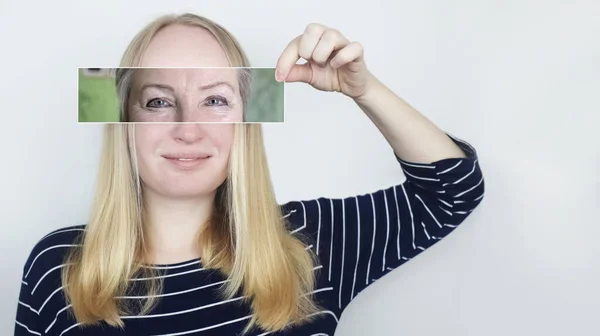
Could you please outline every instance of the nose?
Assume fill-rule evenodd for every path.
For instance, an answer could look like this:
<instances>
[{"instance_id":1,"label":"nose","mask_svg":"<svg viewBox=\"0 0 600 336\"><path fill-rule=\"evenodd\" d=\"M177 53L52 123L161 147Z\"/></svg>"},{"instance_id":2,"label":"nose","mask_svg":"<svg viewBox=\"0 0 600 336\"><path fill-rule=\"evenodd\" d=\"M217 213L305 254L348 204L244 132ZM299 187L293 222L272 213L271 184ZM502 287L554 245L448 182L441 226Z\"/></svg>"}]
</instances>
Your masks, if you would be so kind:
<instances>
[{"instance_id":1,"label":"nose","mask_svg":"<svg viewBox=\"0 0 600 336\"><path fill-rule=\"evenodd\" d=\"M195 122L204 121L199 118L197 109L194 105L192 96L186 94L181 97L178 105L176 114L175 118L177 122Z\"/></svg>"},{"instance_id":2,"label":"nose","mask_svg":"<svg viewBox=\"0 0 600 336\"><path fill-rule=\"evenodd\" d=\"M200 140L205 137L206 132L202 129L202 124L196 123L177 123L173 129L172 134L176 141L179 142L189 144L194 143Z\"/></svg>"}]
</instances>

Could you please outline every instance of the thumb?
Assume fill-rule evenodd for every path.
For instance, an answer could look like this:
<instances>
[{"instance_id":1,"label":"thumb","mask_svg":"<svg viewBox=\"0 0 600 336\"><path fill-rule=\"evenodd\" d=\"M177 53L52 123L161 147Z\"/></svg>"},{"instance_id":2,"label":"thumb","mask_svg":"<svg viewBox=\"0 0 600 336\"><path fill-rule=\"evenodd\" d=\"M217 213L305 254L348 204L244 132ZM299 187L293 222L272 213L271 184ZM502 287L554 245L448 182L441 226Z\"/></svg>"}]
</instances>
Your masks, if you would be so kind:
<instances>
[{"instance_id":1,"label":"thumb","mask_svg":"<svg viewBox=\"0 0 600 336\"><path fill-rule=\"evenodd\" d=\"M284 80L286 82L301 82L310 83L312 79L312 68L308 62L304 64L295 64L290 70L287 76Z\"/></svg>"}]
</instances>

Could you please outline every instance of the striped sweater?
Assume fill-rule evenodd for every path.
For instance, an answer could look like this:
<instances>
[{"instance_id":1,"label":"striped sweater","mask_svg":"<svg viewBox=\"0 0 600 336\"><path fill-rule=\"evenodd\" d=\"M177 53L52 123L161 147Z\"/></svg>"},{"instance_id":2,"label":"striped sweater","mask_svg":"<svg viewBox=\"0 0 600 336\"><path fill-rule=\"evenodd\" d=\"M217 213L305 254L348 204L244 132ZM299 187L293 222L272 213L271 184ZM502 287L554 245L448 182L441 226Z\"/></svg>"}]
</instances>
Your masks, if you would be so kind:
<instances>
[{"instance_id":1,"label":"striped sweater","mask_svg":"<svg viewBox=\"0 0 600 336\"><path fill-rule=\"evenodd\" d=\"M310 323L270 335L333 335L341 316L345 309L359 293L385 275L418 255L454 230L481 202L484 192L483 178L474 148L464 141L451 137L468 154L466 158L445 159L429 164L416 164L398 159L406 177L403 183L367 194L340 199L324 198L291 202L281 205L292 235L300 234L307 239L306 248L315 251L318 262L315 266L316 286L312 294L321 309ZM156 307L146 315L121 316L125 324L124 329L115 328L103 323L92 327L79 325L70 312L70 306L65 300L60 276L66 254L70 248L78 245L81 234L85 229L83 225L63 228L49 233L36 244L24 266L15 324L15 335L54 335L58 336L129 335L157 336L172 335L239 335L251 317L251 310L240 296L225 300L219 295L218 288L229 280L216 271L204 268L200 259L165 265L146 265L161 270L160 277L164 278L164 287ZM143 295L132 295L116 298L120 300L140 300ZM147 279L137 277L130 280L132 285L140 284ZM256 327L249 335L268 335Z\"/></svg>"}]
</instances>

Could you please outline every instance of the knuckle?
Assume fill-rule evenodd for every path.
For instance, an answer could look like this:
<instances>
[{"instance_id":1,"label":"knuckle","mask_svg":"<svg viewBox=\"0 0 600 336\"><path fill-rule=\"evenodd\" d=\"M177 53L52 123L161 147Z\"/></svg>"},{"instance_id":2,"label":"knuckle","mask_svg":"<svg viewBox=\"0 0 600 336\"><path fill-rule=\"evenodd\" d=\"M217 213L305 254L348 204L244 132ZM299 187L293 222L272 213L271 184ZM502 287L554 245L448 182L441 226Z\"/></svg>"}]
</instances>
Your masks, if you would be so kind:
<instances>
[{"instance_id":1,"label":"knuckle","mask_svg":"<svg viewBox=\"0 0 600 336\"><path fill-rule=\"evenodd\" d=\"M340 36L339 32L333 29L328 29L330 30L326 30L322 38L327 41L334 41L338 40Z\"/></svg>"},{"instance_id":2,"label":"knuckle","mask_svg":"<svg viewBox=\"0 0 600 336\"><path fill-rule=\"evenodd\" d=\"M318 33L322 31L322 25L321 25L317 23L311 23L309 24L308 24L305 30L305 32L309 34L313 34Z\"/></svg>"},{"instance_id":3,"label":"knuckle","mask_svg":"<svg viewBox=\"0 0 600 336\"><path fill-rule=\"evenodd\" d=\"M353 42L357 50L362 53L364 50L364 46L359 42Z\"/></svg>"}]
</instances>

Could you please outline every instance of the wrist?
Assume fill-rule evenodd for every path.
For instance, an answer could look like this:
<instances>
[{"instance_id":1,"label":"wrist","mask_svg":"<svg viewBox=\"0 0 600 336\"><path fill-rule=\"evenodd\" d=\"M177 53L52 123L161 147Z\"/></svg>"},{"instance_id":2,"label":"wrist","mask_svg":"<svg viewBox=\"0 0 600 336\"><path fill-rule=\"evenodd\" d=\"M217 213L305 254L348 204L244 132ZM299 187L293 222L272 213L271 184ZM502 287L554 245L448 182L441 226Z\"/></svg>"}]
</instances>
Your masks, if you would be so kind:
<instances>
[{"instance_id":1,"label":"wrist","mask_svg":"<svg viewBox=\"0 0 600 336\"><path fill-rule=\"evenodd\" d=\"M365 87L363 93L359 96L355 97L354 100L357 104L362 105L369 105L369 103L375 100L378 93L382 92L382 84L373 74L369 72L366 80Z\"/></svg>"}]
</instances>

